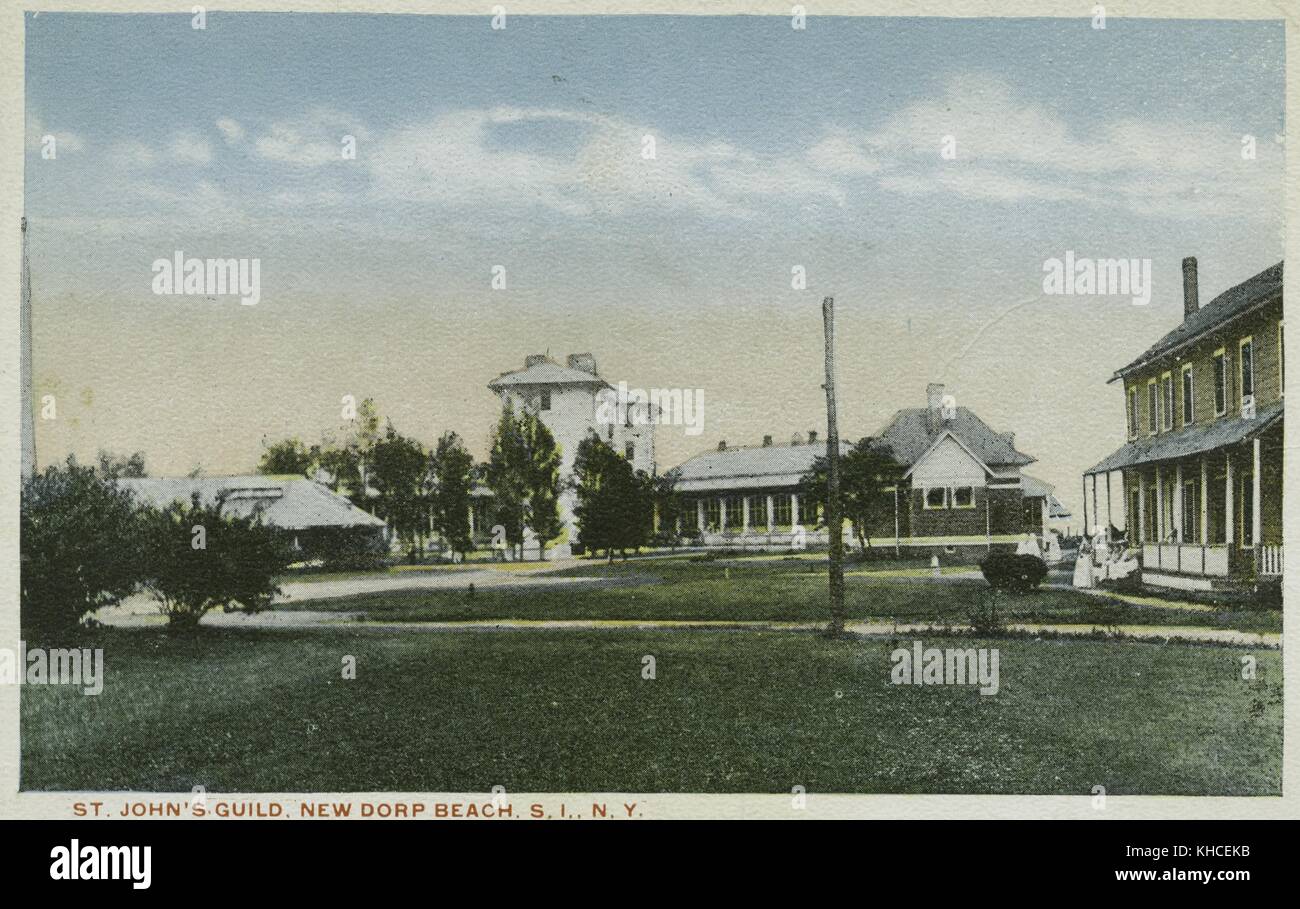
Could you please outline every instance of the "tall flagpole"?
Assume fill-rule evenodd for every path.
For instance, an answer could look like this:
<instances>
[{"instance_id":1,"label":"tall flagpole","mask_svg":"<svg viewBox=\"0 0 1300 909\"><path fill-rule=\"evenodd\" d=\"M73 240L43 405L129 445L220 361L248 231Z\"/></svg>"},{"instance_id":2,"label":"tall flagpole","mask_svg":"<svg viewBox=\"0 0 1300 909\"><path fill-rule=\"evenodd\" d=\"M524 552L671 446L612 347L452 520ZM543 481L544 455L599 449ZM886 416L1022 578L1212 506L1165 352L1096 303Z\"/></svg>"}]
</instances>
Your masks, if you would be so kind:
<instances>
[{"instance_id":1,"label":"tall flagpole","mask_svg":"<svg viewBox=\"0 0 1300 909\"><path fill-rule=\"evenodd\" d=\"M22 402L21 429L21 476L25 481L34 474L35 464L32 359L32 327L30 275L28 251L27 220L24 216L21 220L22 246L20 323L20 375Z\"/></svg>"},{"instance_id":2,"label":"tall flagpole","mask_svg":"<svg viewBox=\"0 0 1300 909\"><path fill-rule=\"evenodd\" d=\"M834 376L834 350L833 297L823 299L823 315L825 339L825 386L828 424L827 441L828 474L826 515L829 543L829 592L830 622L827 632L834 637L843 634L845 625L843 550L839 468L839 443Z\"/></svg>"}]
</instances>

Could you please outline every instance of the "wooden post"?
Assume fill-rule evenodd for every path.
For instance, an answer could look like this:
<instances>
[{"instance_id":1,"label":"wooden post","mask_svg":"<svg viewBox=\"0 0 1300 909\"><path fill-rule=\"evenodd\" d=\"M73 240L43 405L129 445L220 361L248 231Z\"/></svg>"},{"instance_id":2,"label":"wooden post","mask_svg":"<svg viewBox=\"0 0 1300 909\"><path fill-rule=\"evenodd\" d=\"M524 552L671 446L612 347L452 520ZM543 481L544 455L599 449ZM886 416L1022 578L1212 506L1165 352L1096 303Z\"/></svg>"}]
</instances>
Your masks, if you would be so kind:
<instances>
[{"instance_id":1,"label":"wooden post","mask_svg":"<svg viewBox=\"0 0 1300 909\"><path fill-rule=\"evenodd\" d=\"M829 546L829 596L830 618L828 633L834 636L843 635L845 620L842 526L840 495L839 460L839 446L834 379L833 297L825 297L822 305L825 341L825 388L827 407L827 458L828 462L827 519Z\"/></svg>"},{"instance_id":2,"label":"wooden post","mask_svg":"<svg viewBox=\"0 0 1300 909\"><path fill-rule=\"evenodd\" d=\"M1083 500L1084 536L1088 538L1089 534L1087 499L1087 480L1085 476L1081 482ZM1095 502L1095 485L1094 487L1094 504Z\"/></svg>"}]
</instances>

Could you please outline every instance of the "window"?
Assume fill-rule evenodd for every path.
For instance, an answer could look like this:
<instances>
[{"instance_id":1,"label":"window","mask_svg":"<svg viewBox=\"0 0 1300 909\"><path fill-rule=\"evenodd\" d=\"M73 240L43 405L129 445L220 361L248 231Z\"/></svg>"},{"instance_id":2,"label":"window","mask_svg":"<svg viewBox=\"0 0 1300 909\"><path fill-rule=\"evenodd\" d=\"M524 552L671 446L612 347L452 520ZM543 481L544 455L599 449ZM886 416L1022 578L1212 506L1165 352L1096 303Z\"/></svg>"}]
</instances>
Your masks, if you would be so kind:
<instances>
[{"instance_id":1,"label":"window","mask_svg":"<svg viewBox=\"0 0 1300 909\"><path fill-rule=\"evenodd\" d=\"M953 508L974 508L975 506L973 487L969 486L958 486L953 488Z\"/></svg>"},{"instance_id":2,"label":"window","mask_svg":"<svg viewBox=\"0 0 1300 909\"><path fill-rule=\"evenodd\" d=\"M740 530L743 525L743 501L742 497L734 496L725 498L726 515L725 513L726 528L729 530Z\"/></svg>"},{"instance_id":3,"label":"window","mask_svg":"<svg viewBox=\"0 0 1300 909\"><path fill-rule=\"evenodd\" d=\"M791 524L791 502L789 494L779 494L774 497L773 504L773 520L775 525L779 527L789 527Z\"/></svg>"},{"instance_id":4,"label":"window","mask_svg":"<svg viewBox=\"0 0 1300 909\"><path fill-rule=\"evenodd\" d=\"M924 508L928 510L941 509L945 508L947 504L947 487L932 487L925 490L925 501Z\"/></svg>"},{"instance_id":5,"label":"window","mask_svg":"<svg viewBox=\"0 0 1300 909\"><path fill-rule=\"evenodd\" d=\"M1147 425L1149 434L1156 435L1158 428L1158 391L1155 378L1148 382L1148 414Z\"/></svg>"},{"instance_id":6,"label":"window","mask_svg":"<svg viewBox=\"0 0 1300 909\"><path fill-rule=\"evenodd\" d=\"M1244 401L1246 396L1253 396L1254 390L1253 345L1253 339L1249 337L1239 341L1239 384L1241 397Z\"/></svg>"},{"instance_id":7,"label":"window","mask_svg":"<svg viewBox=\"0 0 1300 909\"><path fill-rule=\"evenodd\" d=\"M720 500L716 498L709 498L705 500L705 527L711 530L715 530L719 528L721 515Z\"/></svg>"},{"instance_id":8,"label":"window","mask_svg":"<svg viewBox=\"0 0 1300 909\"><path fill-rule=\"evenodd\" d=\"M1174 419L1174 387L1171 372L1166 372L1161 376L1162 396L1162 424L1164 431L1172 430Z\"/></svg>"},{"instance_id":9,"label":"window","mask_svg":"<svg viewBox=\"0 0 1300 909\"><path fill-rule=\"evenodd\" d=\"M1221 416L1226 413L1227 399L1226 376L1227 378L1226 353L1225 349L1220 349L1215 352L1213 359L1214 367L1214 374L1215 416Z\"/></svg>"},{"instance_id":10,"label":"window","mask_svg":"<svg viewBox=\"0 0 1300 909\"><path fill-rule=\"evenodd\" d=\"M1186 426L1194 422L1195 418L1194 397L1194 387L1193 364L1189 363L1183 365L1181 378L1182 390L1182 424Z\"/></svg>"},{"instance_id":11,"label":"window","mask_svg":"<svg viewBox=\"0 0 1300 909\"><path fill-rule=\"evenodd\" d=\"M1130 438L1136 437L1138 433L1139 421L1139 403L1138 390L1136 386L1130 386L1128 390L1128 411L1127 415L1128 429L1128 434Z\"/></svg>"},{"instance_id":12,"label":"window","mask_svg":"<svg viewBox=\"0 0 1300 909\"><path fill-rule=\"evenodd\" d=\"M635 445L632 441L625 444L625 459L632 462L635 458Z\"/></svg>"},{"instance_id":13,"label":"window","mask_svg":"<svg viewBox=\"0 0 1300 909\"><path fill-rule=\"evenodd\" d=\"M540 394L540 400L539 409L542 411L549 411L551 408L551 393L549 389L543 389Z\"/></svg>"}]
</instances>

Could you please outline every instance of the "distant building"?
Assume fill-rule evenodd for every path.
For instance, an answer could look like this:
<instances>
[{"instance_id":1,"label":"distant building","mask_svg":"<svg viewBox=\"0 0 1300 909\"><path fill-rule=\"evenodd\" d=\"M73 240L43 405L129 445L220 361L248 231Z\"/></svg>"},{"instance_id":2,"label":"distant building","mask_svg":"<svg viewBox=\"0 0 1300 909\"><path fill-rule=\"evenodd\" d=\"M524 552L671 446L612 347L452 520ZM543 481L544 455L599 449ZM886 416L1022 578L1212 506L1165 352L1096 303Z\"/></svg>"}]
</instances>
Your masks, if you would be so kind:
<instances>
[{"instance_id":1,"label":"distant building","mask_svg":"<svg viewBox=\"0 0 1300 909\"><path fill-rule=\"evenodd\" d=\"M1200 307L1196 259L1184 259L1184 320L1136 359L1118 370L1110 381L1124 384L1127 442L1084 474L1085 500L1091 491L1089 530L1112 525L1123 529L1131 545L1140 545L1144 582L1160 586L1206 589L1219 583L1281 574L1283 495L1283 264L1279 262ZM1111 502L1111 476L1120 475L1118 502Z\"/></svg>"},{"instance_id":2,"label":"distant building","mask_svg":"<svg viewBox=\"0 0 1300 909\"><path fill-rule=\"evenodd\" d=\"M249 475L240 476L188 478L124 478L116 481L119 487L131 492L141 503L161 508L176 502L189 502L197 492L201 503L211 505L224 495L223 513L243 517L259 513L266 524L284 531L295 549L311 552L323 536L341 531L374 537L375 541L383 541L386 522L355 506L347 499L319 483L309 479Z\"/></svg>"},{"instance_id":3,"label":"distant building","mask_svg":"<svg viewBox=\"0 0 1300 909\"><path fill-rule=\"evenodd\" d=\"M1041 534L1051 518L1069 516L1048 484L1023 474L1021 468L1035 459L1015 449L1013 433L997 433L967 408L953 406L940 384L927 386L927 407L901 410L875 438L902 465L903 483L887 490L895 503L869 531L874 544L924 552L954 550L958 547L1008 545L1023 539L1025 534ZM695 529L704 545L744 548L789 548L801 534L806 545L824 545L827 540L820 513L802 496L800 481L827 450L812 431L807 442L797 436L790 445L773 445L769 436L762 447L724 448L692 458L680 466L677 489L685 499L685 522L694 519ZM850 449L848 442L841 442L841 453Z\"/></svg>"},{"instance_id":4,"label":"distant building","mask_svg":"<svg viewBox=\"0 0 1300 909\"><path fill-rule=\"evenodd\" d=\"M526 411L537 415L555 438L561 454L561 479L566 482L572 478L578 446L592 432L631 462L634 469L651 475L655 474L654 407L648 402L628 402L626 407L618 407L617 390L598 374L594 357L589 353L568 355L566 365L560 365L543 354L528 355L521 370L504 373L487 384L503 403L509 401L517 413ZM577 529L574 517L575 494L564 488L559 499L560 514L567 531L555 548L560 556L568 552L569 541L577 539ZM475 531L481 536L490 518L490 505L480 496L475 509Z\"/></svg>"}]
</instances>

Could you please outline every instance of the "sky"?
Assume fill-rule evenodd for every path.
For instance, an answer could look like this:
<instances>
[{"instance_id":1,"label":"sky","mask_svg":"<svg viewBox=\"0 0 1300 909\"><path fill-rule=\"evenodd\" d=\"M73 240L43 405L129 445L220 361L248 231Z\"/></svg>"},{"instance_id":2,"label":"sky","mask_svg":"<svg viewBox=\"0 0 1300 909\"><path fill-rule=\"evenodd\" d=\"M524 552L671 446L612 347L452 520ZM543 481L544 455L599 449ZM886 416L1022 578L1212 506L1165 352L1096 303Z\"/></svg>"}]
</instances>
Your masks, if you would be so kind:
<instances>
[{"instance_id":1,"label":"sky","mask_svg":"<svg viewBox=\"0 0 1300 909\"><path fill-rule=\"evenodd\" d=\"M429 445L450 428L482 458L498 404L486 383L533 353L593 352L603 377L635 387L702 389L704 433L664 425L655 435L661 471L705 450L825 429L821 298L835 297L840 433L850 439L879 432L898 409L924 405L926 384L934 381L1039 461L1029 468L1079 514L1081 473L1125 441L1122 393L1108 378L1182 319L1182 257L1198 257L1202 303L1283 258L1283 23L1215 21L1047 19L812 18L798 31L786 17L512 16L496 31L487 17L209 13L201 31L187 15L27 14L25 199L33 289L35 395L55 398L55 419L37 419L38 461L142 450L153 475L251 472L266 442L295 435L310 443L339 425L342 396L374 397L382 417ZM231 296L154 294L152 264L181 250L186 256L259 258L262 296L252 307ZM1152 301L1136 307L1128 296L1045 295L1043 263L1071 251L1078 257L1151 259Z\"/></svg>"}]
</instances>

